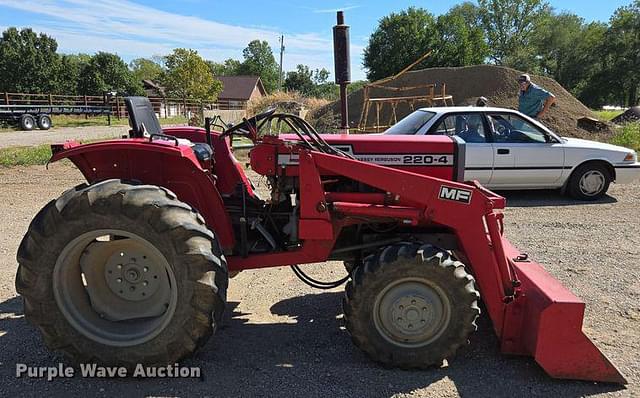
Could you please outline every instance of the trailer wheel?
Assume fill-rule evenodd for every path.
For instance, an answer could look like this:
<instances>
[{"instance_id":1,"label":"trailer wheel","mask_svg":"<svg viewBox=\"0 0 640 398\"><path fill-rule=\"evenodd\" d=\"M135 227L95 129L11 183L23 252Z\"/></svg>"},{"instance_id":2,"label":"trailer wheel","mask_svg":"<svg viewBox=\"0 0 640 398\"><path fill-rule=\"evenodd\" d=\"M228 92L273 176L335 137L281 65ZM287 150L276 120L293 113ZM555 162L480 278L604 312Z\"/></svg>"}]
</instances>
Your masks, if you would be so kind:
<instances>
[{"instance_id":1,"label":"trailer wheel","mask_svg":"<svg viewBox=\"0 0 640 398\"><path fill-rule=\"evenodd\" d=\"M33 130L36 124L36 122L33 116L28 114L25 114L20 116L20 126L22 130L29 131Z\"/></svg>"},{"instance_id":2,"label":"trailer wheel","mask_svg":"<svg viewBox=\"0 0 640 398\"><path fill-rule=\"evenodd\" d=\"M37 121L38 127L42 130L47 130L51 128L52 126L52 121L49 115L43 114L44 115L39 115Z\"/></svg>"},{"instance_id":3,"label":"trailer wheel","mask_svg":"<svg viewBox=\"0 0 640 398\"><path fill-rule=\"evenodd\" d=\"M424 368L440 365L444 359L451 357L460 346L467 343L468 334L476 330L475 320L481 312L477 304L479 294L474 285L474 278L466 272L463 264L453 260L447 252L428 245L405 243L386 247L377 255L371 255L365 259L364 266L356 268L347 286L343 306L346 326L355 344L374 360L388 366L404 368Z\"/></svg>"},{"instance_id":4,"label":"trailer wheel","mask_svg":"<svg viewBox=\"0 0 640 398\"><path fill-rule=\"evenodd\" d=\"M204 344L220 322L225 303L228 278L226 263L214 235L206 226L202 217L168 190L156 186L127 184L117 180L109 180L88 186L80 186L66 192L61 197L45 206L34 219L20 245L17 257L19 265L16 281L17 291L24 297L25 317L39 329L48 347L63 353L76 363L94 362L106 365L133 368L138 363L149 365L164 365L177 362Z\"/></svg>"}]
</instances>

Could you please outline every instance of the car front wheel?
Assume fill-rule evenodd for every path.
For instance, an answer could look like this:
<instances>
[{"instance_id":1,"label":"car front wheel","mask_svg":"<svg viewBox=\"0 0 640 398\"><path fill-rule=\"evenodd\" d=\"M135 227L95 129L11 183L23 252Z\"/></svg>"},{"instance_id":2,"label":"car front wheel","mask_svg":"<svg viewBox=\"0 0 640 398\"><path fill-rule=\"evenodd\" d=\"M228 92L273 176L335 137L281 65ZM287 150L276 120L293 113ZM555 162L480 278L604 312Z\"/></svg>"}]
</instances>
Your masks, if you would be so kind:
<instances>
[{"instance_id":1,"label":"car front wheel","mask_svg":"<svg viewBox=\"0 0 640 398\"><path fill-rule=\"evenodd\" d=\"M612 180L610 173L603 164L595 163L588 163L578 167L573 173L569 182L568 189L569 194L573 197L580 200L596 200L605 195Z\"/></svg>"}]
</instances>

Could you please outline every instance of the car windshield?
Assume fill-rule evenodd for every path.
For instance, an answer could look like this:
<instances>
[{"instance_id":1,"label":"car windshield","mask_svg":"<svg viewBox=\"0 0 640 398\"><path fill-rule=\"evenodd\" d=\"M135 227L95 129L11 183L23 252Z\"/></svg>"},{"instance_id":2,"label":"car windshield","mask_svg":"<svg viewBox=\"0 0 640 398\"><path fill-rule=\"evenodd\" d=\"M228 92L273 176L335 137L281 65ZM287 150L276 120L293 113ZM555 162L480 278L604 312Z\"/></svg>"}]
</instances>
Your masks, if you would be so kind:
<instances>
[{"instance_id":1,"label":"car windshield","mask_svg":"<svg viewBox=\"0 0 640 398\"><path fill-rule=\"evenodd\" d=\"M404 118L391 127L385 130L384 134L393 135L414 135L421 127L435 116L435 113L423 110L417 110Z\"/></svg>"}]
</instances>

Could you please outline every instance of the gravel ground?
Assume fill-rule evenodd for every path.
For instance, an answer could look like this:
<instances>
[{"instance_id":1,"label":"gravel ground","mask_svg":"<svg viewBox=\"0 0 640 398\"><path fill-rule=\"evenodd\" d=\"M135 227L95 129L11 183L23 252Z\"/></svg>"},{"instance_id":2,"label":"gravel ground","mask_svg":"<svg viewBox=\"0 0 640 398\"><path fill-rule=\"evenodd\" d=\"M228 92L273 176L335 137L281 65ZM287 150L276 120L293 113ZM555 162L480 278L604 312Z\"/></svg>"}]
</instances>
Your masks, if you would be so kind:
<instances>
[{"instance_id":1,"label":"gravel ground","mask_svg":"<svg viewBox=\"0 0 640 398\"><path fill-rule=\"evenodd\" d=\"M46 131L39 130L25 131L0 130L0 148L5 148L19 146L31 146L54 143L62 143L67 140L91 140L107 138L118 138L129 133L129 126L98 126L76 127L54 127ZM171 127L168 125L162 127Z\"/></svg>"},{"instance_id":2,"label":"gravel ground","mask_svg":"<svg viewBox=\"0 0 640 398\"><path fill-rule=\"evenodd\" d=\"M53 380L14 378L16 362L35 366L55 366L61 359L45 349L39 335L23 318L21 301L16 295L13 282L16 269L15 252L30 220L45 203L82 180L79 172L68 165L56 164L48 172L42 166L0 169L0 217L4 222L0 240L0 396L82 395L87 396L184 396L400 396L554 396L571 397L600 395L623 396L640 395L640 282L637 265L640 261L640 184L612 187L609 197L595 204L586 204L565 199L554 192L506 192L509 205L505 217L507 233L512 242L545 265L550 272L587 303L585 330L627 377L630 383L627 387L551 379L529 358L508 357L499 354L498 344L486 315L481 316L479 331L472 336L470 345L445 367L428 371L386 370L370 362L351 342L342 326L340 304L342 289L319 292L307 287L286 268L244 272L230 281L228 310L222 330L192 359L181 364L201 367L203 379L83 379L79 377ZM336 280L343 272L339 263L307 266L315 277Z\"/></svg>"},{"instance_id":3,"label":"gravel ground","mask_svg":"<svg viewBox=\"0 0 640 398\"><path fill-rule=\"evenodd\" d=\"M40 130L26 131L8 131L0 133L0 148L5 148L19 146L31 146L54 143L63 143L64 141L73 139L82 140L108 138L115 138L128 134L129 126L91 126L89 127L66 127L54 128L44 131Z\"/></svg>"}]
</instances>

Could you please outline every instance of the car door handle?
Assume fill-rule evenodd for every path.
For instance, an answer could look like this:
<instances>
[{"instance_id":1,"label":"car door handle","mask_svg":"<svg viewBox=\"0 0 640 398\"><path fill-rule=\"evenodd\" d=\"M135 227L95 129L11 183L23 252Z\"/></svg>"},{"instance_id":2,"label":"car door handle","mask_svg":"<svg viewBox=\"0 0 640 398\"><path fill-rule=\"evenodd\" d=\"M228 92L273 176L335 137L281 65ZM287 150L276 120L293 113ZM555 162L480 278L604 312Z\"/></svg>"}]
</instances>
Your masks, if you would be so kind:
<instances>
[{"instance_id":1,"label":"car door handle","mask_svg":"<svg viewBox=\"0 0 640 398\"><path fill-rule=\"evenodd\" d=\"M505 148L501 148L497 149L497 154L501 155L505 155L510 153L510 150Z\"/></svg>"}]
</instances>

